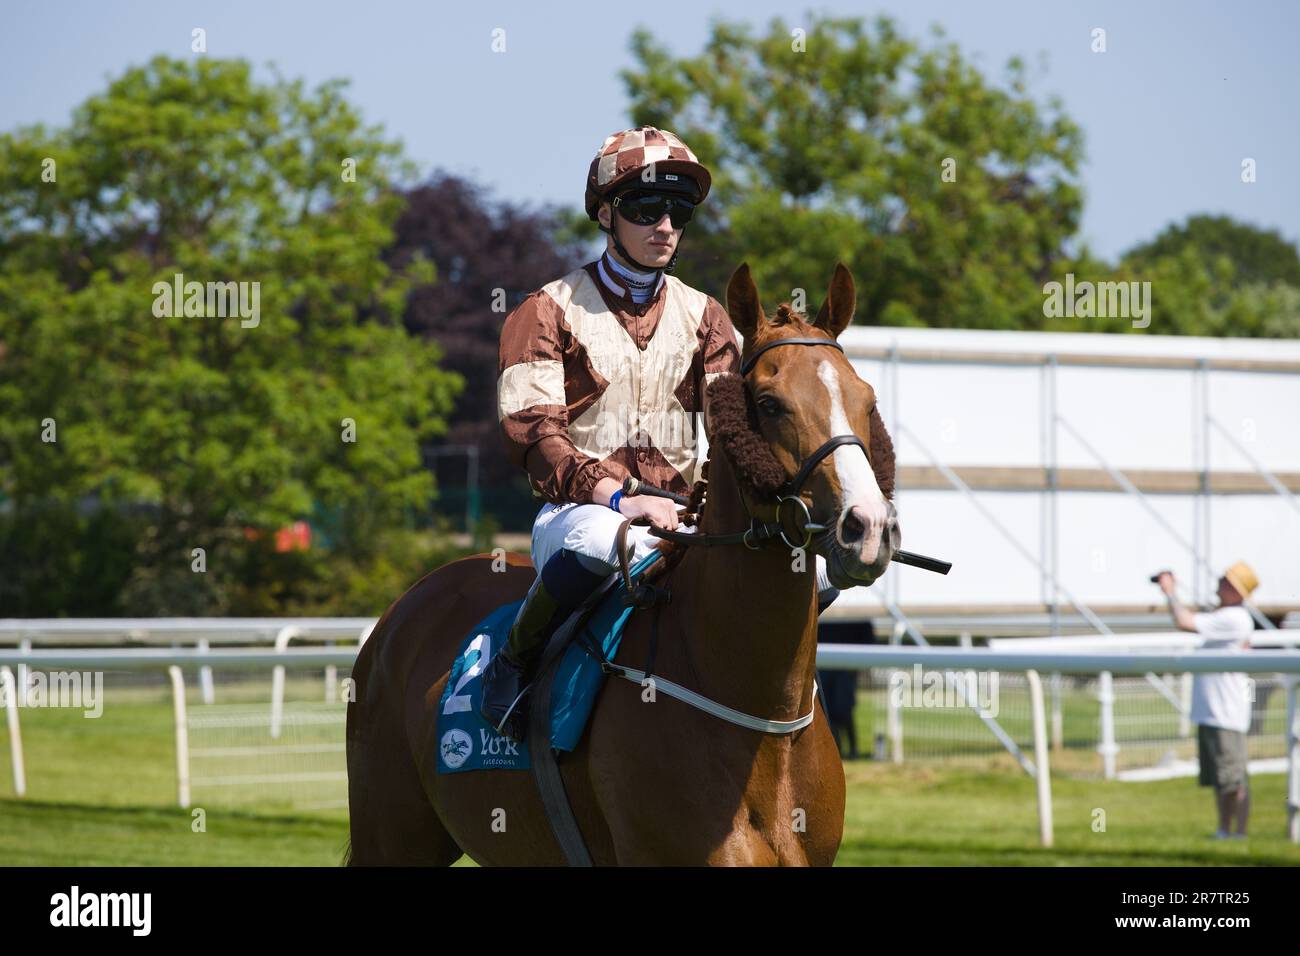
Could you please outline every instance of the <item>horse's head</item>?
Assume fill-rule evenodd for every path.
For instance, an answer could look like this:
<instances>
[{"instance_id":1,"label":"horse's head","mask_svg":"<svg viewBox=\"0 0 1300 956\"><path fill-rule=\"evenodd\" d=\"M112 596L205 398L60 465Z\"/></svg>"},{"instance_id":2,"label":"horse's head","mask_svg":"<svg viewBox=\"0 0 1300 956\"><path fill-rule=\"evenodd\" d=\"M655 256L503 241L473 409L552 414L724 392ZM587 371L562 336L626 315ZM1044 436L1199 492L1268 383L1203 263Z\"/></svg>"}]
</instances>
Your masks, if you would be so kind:
<instances>
[{"instance_id":1,"label":"horse's head","mask_svg":"<svg viewBox=\"0 0 1300 956\"><path fill-rule=\"evenodd\" d=\"M727 309L734 327L744 336L743 377L724 376L710 385L710 441L721 444L750 512L769 511L781 496L797 495L806 506L813 522L827 526L812 538L811 547L825 558L831 582L838 588L872 584L886 569L902 539L892 498L894 483L894 453L871 385L859 378L843 352L832 344L849 324L855 309L854 283L848 268L838 263L821 309L813 323L783 304L771 320L765 315L747 265L740 265L727 285ZM791 344L769 348L782 339L825 339L828 345ZM825 443L838 436L856 436L863 446L849 440L826 449ZM797 507L792 501L779 512L788 520Z\"/></svg>"}]
</instances>

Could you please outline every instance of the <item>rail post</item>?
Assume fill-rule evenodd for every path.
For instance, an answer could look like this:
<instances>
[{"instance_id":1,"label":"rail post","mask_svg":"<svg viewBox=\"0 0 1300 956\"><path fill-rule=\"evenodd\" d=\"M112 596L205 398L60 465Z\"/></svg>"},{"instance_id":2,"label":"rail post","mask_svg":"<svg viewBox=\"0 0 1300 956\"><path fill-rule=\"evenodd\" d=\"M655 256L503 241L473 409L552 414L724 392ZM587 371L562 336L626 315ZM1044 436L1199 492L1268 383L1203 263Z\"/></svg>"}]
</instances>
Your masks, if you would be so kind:
<instances>
[{"instance_id":1,"label":"rail post","mask_svg":"<svg viewBox=\"0 0 1300 956\"><path fill-rule=\"evenodd\" d=\"M273 668L272 681L272 694L270 728L270 736L274 739L278 739L281 733L285 685L285 667L278 664ZM290 639L302 635L302 630L293 624L279 629L274 642L274 649L278 652L282 652L288 647Z\"/></svg>"},{"instance_id":2,"label":"rail post","mask_svg":"<svg viewBox=\"0 0 1300 956\"><path fill-rule=\"evenodd\" d=\"M180 807L188 809L191 801L189 765L188 732L184 681L181 667L172 664L167 668L173 692L173 702L176 748L178 800Z\"/></svg>"},{"instance_id":3,"label":"rail post","mask_svg":"<svg viewBox=\"0 0 1300 956\"><path fill-rule=\"evenodd\" d=\"M1053 847L1054 831L1051 800L1051 791L1044 698L1041 680L1037 670L1026 670L1026 676L1030 693L1033 728L1036 772L1035 777L1039 818L1040 842L1046 848Z\"/></svg>"},{"instance_id":4,"label":"rail post","mask_svg":"<svg viewBox=\"0 0 1300 956\"><path fill-rule=\"evenodd\" d=\"M1288 836L1291 842L1300 844L1300 710L1297 706L1297 689L1300 685L1300 678L1295 674L1289 674L1287 680L1288 790L1287 806L1288 818Z\"/></svg>"},{"instance_id":5,"label":"rail post","mask_svg":"<svg viewBox=\"0 0 1300 956\"><path fill-rule=\"evenodd\" d=\"M6 714L11 756L12 774L16 796L21 798L26 795L25 774L18 708L18 692L14 674L8 666L2 666L0 670L0 690L5 702Z\"/></svg>"},{"instance_id":6,"label":"rail post","mask_svg":"<svg viewBox=\"0 0 1300 956\"><path fill-rule=\"evenodd\" d=\"M1103 775L1105 780L1114 780L1116 773L1116 758L1118 747L1115 738L1114 715L1114 705L1115 697L1112 672L1103 670L1099 675L1098 695L1100 706L1101 739L1098 749L1103 761Z\"/></svg>"}]
</instances>

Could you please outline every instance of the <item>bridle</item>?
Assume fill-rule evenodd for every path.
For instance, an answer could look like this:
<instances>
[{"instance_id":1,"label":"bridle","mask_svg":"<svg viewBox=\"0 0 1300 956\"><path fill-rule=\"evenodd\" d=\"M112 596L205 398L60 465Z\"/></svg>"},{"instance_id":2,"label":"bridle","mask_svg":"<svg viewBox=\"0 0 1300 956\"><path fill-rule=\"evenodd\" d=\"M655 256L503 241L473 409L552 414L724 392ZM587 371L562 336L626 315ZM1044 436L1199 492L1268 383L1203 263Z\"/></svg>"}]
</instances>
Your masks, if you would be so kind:
<instances>
[{"instance_id":1,"label":"bridle","mask_svg":"<svg viewBox=\"0 0 1300 956\"><path fill-rule=\"evenodd\" d=\"M807 549L814 536L828 530L827 525L812 521L811 514L801 495L804 484L818 464L838 447L856 444L871 461L866 446L857 435L843 434L831 437L802 462L796 474L777 488L776 522L762 522L754 517L740 496L751 524L745 531L728 534L683 533L650 527L651 535L685 544L717 545L742 543L751 550L758 550L770 540L779 538L793 550ZM836 340L816 337L787 337L770 342L758 348L742 363L740 373L742 378L750 372L759 357L769 349L787 345L799 345L833 347L843 352L842 346Z\"/></svg>"}]
</instances>

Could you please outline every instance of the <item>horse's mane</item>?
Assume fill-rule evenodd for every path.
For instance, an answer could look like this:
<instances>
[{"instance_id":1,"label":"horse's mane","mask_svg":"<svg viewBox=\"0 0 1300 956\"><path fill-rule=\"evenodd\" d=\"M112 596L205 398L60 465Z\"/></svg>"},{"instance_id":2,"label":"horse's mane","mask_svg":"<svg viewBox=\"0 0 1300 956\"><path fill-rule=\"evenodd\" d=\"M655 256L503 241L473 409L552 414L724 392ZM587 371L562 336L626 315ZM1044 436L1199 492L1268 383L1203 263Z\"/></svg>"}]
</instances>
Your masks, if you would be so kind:
<instances>
[{"instance_id":1,"label":"horse's mane","mask_svg":"<svg viewBox=\"0 0 1300 956\"><path fill-rule=\"evenodd\" d=\"M708 387L710 431L709 441L722 449L738 479L760 497L773 497L788 477L773 454L759 427L757 415L743 379L737 373L720 375ZM873 408L870 418L869 458L879 487L886 498L892 498L895 490L895 457L893 445L878 408ZM778 307L775 324L806 324L806 319L785 303Z\"/></svg>"}]
</instances>

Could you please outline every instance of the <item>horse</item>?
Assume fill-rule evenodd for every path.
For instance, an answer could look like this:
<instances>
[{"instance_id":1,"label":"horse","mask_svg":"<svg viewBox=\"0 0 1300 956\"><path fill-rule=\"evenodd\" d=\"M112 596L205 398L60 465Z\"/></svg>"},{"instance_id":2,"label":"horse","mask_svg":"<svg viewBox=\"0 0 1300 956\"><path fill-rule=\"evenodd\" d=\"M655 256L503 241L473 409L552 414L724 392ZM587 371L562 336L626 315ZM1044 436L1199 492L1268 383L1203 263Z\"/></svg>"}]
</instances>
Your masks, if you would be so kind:
<instances>
[{"instance_id":1,"label":"horse","mask_svg":"<svg viewBox=\"0 0 1300 956\"><path fill-rule=\"evenodd\" d=\"M784 304L768 318L746 263L734 271L726 291L726 311L745 340L740 375L726 373L708 384L705 426L709 439L707 498L696 533L731 538L769 514L791 533L710 548L662 541L674 562L655 582L671 590L671 602L661 607L655 673L740 712L779 722L812 715L812 722L791 734L767 733L737 725L626 680L609 680L600 692L582 741L558 762L572 810L594 865L832 865L842 838L846 788L839 750L814 694L817 610L814 561L805 549L824 555L833 585L868 586L884 572L901 541L893 500L894 454L871 385L858 377L836 340L852 319L856 300L852 275L839 263L814 322ZM465 854L481 865L562 865L567 861L551 829L532 774L510 770L437 774L436 714L459 641L496 606L522 598L535 573L527 556L480 554L449 563L424 577L389 607L358 654L347 718L350 830L349 865L450 865ZM615 661L644 662L649 647L649 614L632 615Z\"/></svg>"}]
</instances>

